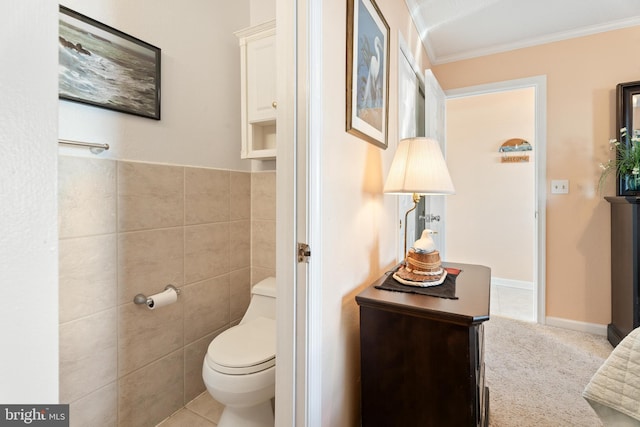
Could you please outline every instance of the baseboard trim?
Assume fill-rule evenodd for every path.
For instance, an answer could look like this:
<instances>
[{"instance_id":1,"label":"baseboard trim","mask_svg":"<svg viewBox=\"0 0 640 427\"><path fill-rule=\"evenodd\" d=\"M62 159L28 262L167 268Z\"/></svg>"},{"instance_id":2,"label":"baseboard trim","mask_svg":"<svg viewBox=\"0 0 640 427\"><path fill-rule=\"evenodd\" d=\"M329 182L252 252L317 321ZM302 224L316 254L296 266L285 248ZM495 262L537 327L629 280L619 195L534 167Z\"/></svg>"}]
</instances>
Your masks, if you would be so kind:
<instances>
[{"instance_id":1,"label":"baseboard trim","mask_svg":"<svg viewBox=\"0 0 640 427\"><path fill-rule=\"evenodd\" d=\"M576 331L589 333L602 336L607 336L607 325L596 324L594 323L581 322L573 320L547 316L545 319L545 324L551 326L572 330Z\"/></svg>"},{"instance_id":2,"label":"baseboard trim","mask_svg":"<svg viewBox=\"0 0 640 427\"><path fill-rule=\"evenodd\" d=\"M524 281L491 277L491 285L495 286L499 286L515 288L529 290L533 291L533 282Z\"/></svg>"}]
</instances>

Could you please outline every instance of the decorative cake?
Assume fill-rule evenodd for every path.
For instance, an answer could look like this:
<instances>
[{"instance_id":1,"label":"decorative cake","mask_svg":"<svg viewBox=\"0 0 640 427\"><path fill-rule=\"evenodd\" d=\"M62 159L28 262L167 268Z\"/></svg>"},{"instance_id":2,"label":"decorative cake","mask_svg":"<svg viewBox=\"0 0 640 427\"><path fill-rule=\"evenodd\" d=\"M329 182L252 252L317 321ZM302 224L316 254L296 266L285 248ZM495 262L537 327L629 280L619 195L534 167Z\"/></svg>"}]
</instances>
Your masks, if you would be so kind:
<instances>
[{"instance_id":1,"label":"decorative cake","mask_svg":"<svg viewBox=\"0 0 640 427\"><path fill-rule=\"evenodd\" d=\"M446 277L447 273L442 267L439 252L435 249L435 245L431 236L433 232L427 229L423 231L421 238L415 242L406 255L405 264L396 271L393 276L400 283L411 286L426 287L439 285L443 283Z\"/></svg>"}]
</instances>

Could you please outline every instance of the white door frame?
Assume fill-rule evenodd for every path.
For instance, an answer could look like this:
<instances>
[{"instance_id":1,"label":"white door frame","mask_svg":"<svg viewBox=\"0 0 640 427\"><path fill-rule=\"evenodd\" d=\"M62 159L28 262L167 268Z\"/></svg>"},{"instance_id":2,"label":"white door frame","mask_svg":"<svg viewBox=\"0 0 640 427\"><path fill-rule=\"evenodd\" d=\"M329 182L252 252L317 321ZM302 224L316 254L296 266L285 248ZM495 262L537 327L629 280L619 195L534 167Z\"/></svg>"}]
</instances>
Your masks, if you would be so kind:
<instances>
[{"instance_id":1,"label":"white door frame","mask_svg":"<svg viewBox=\"0 0 640 427\"><path fill-rule=\"evenodd\" d=\"M276 400L275 417L276 425L321 427L321 326L322 322L321 277L321 248L320 212L321 179L322 95L322 0L276 0L277 92L277 136L276 267L277 287ZM309 264L297 262L297 242L308 243L312 250Z\"/></svg>"},{"instance_id":2,"label":"white door frame","mask_svg":"<svg viewBox=\"0 0 640 427\"><path fill-rule=\"evenodd\" d=\"M536 166L535 171L535 218L535 248L534 255L536 268L534 272L534 315L538 323L545 324L546 320L546 190L547 186L546 179L546 92L546 75L531 77L456 89L445 91L447 99L492 93L510 90L533 87L535 91L535 143L534 153Z\"/></svg>"},{"instance_id":3,"label":"white door frame","mask_svg":"<svg viewBox=\"0 0 640 427\"><path fill-rule=\"evenodd\" d=\"M436 77L431 69L424 70L425 94L425 136L437 139L446 161L446 96ZM429 220L428 228L432 229L438 233L432 237L434 241L442 259L447 260L446 243L446 200L447 196L442 195L425 197L425 215L434 215L442 217L435 224ZM427 226L426 220L424 225Z\"/></svg>"}]
</instances>

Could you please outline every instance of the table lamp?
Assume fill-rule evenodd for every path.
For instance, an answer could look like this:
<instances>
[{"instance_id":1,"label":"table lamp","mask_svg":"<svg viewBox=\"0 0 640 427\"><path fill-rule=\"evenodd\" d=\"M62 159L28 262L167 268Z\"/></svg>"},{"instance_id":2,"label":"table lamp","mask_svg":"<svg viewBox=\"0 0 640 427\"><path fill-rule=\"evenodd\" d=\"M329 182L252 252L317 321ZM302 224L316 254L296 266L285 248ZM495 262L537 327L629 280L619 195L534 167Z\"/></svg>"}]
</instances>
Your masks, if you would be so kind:
<instances>
[{"instance_id":1,"label":"table lamp","mask_svg":"<svg viewBox=\"0 0 640 427\"><path fill-rule=\"evenodd\" d=\"M403 250L405 267L407 264L407 221L409 213L416 209L421 195L440 195L453 194L455 190L438 142L432 138L420 137L401 139L396 152L384 187L384 193L391 194L412 194L414 206L405 213L404 245ZM425 286L420 283L416 286Z\"/></svg>"}]
</instances>

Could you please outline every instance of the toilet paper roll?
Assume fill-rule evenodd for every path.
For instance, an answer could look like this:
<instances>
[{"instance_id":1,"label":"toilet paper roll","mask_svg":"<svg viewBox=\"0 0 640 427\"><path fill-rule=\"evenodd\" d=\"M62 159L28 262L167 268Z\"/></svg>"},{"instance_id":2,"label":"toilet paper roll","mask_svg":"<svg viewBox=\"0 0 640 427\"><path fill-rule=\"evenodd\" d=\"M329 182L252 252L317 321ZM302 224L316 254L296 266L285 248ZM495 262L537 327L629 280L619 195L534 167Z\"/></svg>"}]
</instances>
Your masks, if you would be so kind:
<instances>
[{"instance_id":1,"label":"toilet paper roll","mask_svg":"<svg viewBox=\"0 0 640 427\"><path fill-rule=\"evenodd\" d=\"M177 293L175 289L169 288L160 293L152 295L147 299L147 305L149 309L153 309L165 306L170 304L176 302L178 297Z\"/></svg>"}]
</instances>

